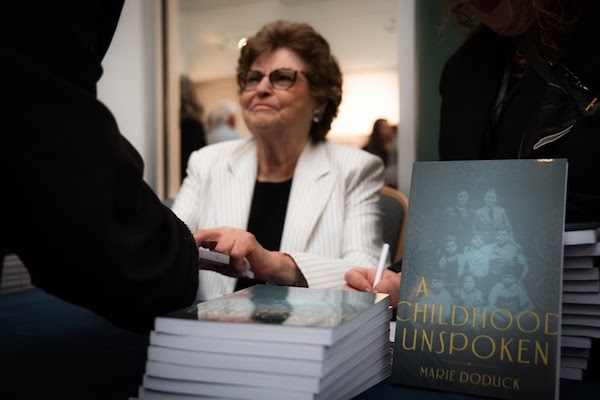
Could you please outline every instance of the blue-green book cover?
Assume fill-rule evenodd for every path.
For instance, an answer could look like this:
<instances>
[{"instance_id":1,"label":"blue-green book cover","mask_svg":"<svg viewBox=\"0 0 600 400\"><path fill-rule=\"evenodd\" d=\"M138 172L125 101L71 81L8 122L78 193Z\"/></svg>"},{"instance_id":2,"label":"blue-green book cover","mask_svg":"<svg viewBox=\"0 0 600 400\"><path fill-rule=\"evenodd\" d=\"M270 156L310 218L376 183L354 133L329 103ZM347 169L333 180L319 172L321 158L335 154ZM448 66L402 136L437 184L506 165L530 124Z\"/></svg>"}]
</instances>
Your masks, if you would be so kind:
<instances>
[{"instance_id":1,"label":"blue-green book cover","mask_svg":"<svg viewBox=\"0 0 600 400\"><path fill-rule=\"evenodd\" d=\"M267 285L257 285L157 317L155 321L155 331L175 334L210 337L229 338L233 340L269 340L292 343L301 343L331 345L354 331L368 328L368 322L380 313L388 313L389 298L387 294L331 289L321 289Z\"/></svg>"},{"instance_id":2,"label":"blue-green book cover","mask_svg":"<svg viewBox=\"0 0 600 400\"><path fill-rule=\"evenodd\" d=\"M413 165L406 239L398 306L391 383L505 399L558 399L563 246L567 161L562 159L549 160L504 160L417 162Z\"/></svg>"}]
</instances>

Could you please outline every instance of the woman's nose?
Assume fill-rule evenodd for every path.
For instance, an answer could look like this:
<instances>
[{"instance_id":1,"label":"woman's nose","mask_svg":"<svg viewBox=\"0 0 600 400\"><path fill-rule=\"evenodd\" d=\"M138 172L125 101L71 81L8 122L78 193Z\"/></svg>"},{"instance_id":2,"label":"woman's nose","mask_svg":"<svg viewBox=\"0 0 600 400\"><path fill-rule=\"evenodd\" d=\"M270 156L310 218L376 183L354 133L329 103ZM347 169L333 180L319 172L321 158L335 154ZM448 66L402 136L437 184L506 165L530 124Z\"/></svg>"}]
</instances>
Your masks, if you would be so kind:
<instances>
[{"instance_id":1,"label":"woman's nose","mask_svg":"<svg viewBox=\"0 0 600 400\"><path fill-rule=\"evenodd\" d=\"M258 83L256 87L256 91L260 94L265 93L270 93L272 92L272 88L268 75L266 75L262 77L262 78Z\"/></svg>"}]
</instances>

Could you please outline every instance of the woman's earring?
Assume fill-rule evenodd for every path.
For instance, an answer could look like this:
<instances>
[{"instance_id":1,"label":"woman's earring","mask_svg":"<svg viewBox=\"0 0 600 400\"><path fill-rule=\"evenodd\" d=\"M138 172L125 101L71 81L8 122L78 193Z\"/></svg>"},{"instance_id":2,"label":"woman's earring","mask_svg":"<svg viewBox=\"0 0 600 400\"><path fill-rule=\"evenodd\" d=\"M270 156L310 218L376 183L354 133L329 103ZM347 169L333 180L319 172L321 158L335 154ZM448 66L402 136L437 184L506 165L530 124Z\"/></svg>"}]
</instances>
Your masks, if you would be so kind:
<instances>
[{"instance_id":1,"label":"woman's earring","mask_svg":"<svg viewBox=\"0 0 600 400\"><path fill-rule=\"evenodd\" d=\"M323 114L321 110L317 109L315 109L313 115L313 120L315 123L319 123L321 120Z\"/></svg>"}]
</instances>

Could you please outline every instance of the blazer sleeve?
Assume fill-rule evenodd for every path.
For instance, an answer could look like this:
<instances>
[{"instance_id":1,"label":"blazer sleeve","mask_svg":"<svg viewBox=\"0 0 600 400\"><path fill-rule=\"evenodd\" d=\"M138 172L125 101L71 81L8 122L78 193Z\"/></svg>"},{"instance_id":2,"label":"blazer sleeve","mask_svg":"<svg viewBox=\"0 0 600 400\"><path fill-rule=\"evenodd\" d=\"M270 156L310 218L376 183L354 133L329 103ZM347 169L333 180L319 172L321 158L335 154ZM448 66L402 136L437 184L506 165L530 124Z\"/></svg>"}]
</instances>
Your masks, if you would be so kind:
<instances>
[{"instance_id":1,"label":"blazer sleeve","mask_svg":"<svg viewBox=\"0 0 600 400\"><path fill-rule=\"evenodd\" d=\"M364 152L364 157L356 157L357 154L350 155L349 159L343 161L342 164L350 167L341 172L340 180L344 182L342 186L344 191L344 218L340 232L329 232L328 241L341 241L340 252L336 257L325 257L305 252L289 252L307 281L309 287L320 288L339 288L345 285L344 276L347 270L355 266L376 267L381 249L383 244L381 214L379 203L379 193L383 185L383 164L380 159ZM320 227L321 230L329 227Z\"/></svg>"}]
</instances>

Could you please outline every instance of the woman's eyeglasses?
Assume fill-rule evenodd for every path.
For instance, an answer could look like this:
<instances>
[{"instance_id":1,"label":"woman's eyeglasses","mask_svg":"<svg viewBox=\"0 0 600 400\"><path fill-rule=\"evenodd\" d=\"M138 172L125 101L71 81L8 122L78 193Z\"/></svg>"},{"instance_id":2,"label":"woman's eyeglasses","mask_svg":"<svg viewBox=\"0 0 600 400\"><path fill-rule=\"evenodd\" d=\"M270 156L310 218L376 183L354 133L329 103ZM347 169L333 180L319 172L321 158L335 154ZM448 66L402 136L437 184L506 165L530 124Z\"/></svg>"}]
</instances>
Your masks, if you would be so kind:
<instances>
[{"instance_id":1,"label":"woman's eyeglasses","mask_svg":"<svg viewBox=\"0 0 600 400\"><path fill-rule=\"evenodd\" d=\"M256 88L265 76L268 76L272 88L278 90L287 90L295 84L298 72L303 73L306 77L306 75L303 71L283 68L272 71L267 75L260 71L252 70L238 76L238 84L241 90L246 91L256 90Z\"/></svg>"}]
</instances>

